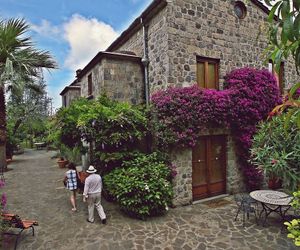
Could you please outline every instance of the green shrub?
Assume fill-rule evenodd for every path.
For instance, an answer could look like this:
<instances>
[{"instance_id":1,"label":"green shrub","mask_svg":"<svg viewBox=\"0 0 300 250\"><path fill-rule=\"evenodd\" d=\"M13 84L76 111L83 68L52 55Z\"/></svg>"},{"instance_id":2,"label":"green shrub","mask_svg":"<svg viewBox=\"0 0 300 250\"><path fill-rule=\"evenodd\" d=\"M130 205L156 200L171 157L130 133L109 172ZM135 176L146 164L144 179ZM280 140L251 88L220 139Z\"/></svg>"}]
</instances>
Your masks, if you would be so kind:
<instances>
[{"instance_id":1,"label":"green shrub","mask_svg":"<svg viewBox=\"0 0 300 250\"><path fill-rule=\"evenodd\" d=\"M113 170L104 177L104 187L111 195L115 197L121 208L126 214L137 218L144 219L149 216L157 215L165 213L168 209L168 205L170 205L173 193L170 181L171 175L171 170L164 162L160 161L158 156L155 152L149 155L139 154L134 160L128 161L123 163L123 168L118 168Z\"/></svg>"},{"instance_id":2,"label":"green shrub","mask_svg":"<svg viewBox=\"0 0 300 250\"><path fill-rule=\"evenodd\" d=\"M294 240L294 244L299 247L300 245L300 219L293 219L292 221L283 223L286 225L289 232L287 236L292 239ZM298 191L293 193L294 197L293 202L292 200L291 205L299 214L300 210L300 190Z\"/></svg>"},{"instance_id":3,"label":"green shrub","mask_svg":"<svg viewBox=\"0 0 300 250\"><path fill-rule=\"evenodd\" d=\"M282 179L284 187L292 191L295 191L300 180L300 168L299 164L300 160L300 136L299 129L296 124L296 122L294 122L285 130L286 119L294 120L296 118L294 117L289 118L287 114L283 114L279 116L274 116L271 120L261 123L259 129L253 139L253 142L251 150L251 161L269 177L275 176Z\"/></svg>"},{"instance_id":4,"label":"green shrub","mask_svg":"<svg viewBox=\"0 0 300 250\"><path fill-rule=\"evenodd\" d=\"M92 163L100 170L101 174L105 174L115 168L120 167L123 161L130 160L132 159L132 154L136 151L142 151L143 147L142 143L145 139L147 132L147 121L145 111L136 106L132 106L127 103L121 103L111 100L104 96L102 96L94 101L92 105L84 112L79 115L77 122L77 127L80 132L83 139L88 142L92 142L94 146L94 153L92 156Z\"/></svg>"}]
</instances>

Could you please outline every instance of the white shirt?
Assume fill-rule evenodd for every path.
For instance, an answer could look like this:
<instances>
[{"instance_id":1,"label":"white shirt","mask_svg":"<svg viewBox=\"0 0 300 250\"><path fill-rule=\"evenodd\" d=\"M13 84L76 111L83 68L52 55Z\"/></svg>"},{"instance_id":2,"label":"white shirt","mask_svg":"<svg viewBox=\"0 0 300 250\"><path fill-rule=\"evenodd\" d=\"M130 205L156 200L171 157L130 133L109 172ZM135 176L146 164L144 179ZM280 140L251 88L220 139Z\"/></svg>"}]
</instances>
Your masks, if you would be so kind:
<instances>
[{"instance_id":1,"label":"white shirt","mask_svg":"<svg viewBox=\"0 0 300 250\"><path fill-rule=\"evenodd\" d=\"M91 174L85 179L85 183L83 195L86 196L88 196L88 194L101 193L102 189L102 179L100 175L96 174Z\"/></svg>"}]
</instances>

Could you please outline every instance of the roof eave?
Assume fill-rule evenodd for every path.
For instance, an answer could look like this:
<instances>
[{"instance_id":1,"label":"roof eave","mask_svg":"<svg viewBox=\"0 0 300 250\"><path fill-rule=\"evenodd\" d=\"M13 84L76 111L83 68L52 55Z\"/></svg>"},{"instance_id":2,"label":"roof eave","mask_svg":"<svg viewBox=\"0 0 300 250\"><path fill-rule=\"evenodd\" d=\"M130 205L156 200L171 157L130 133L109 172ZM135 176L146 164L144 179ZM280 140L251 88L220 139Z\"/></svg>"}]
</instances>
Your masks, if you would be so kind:
<instances>
[{"instance_id":1,"label":"roof eave","mask_svg":"<svg viewBox=\"0 0 300 250\"><path fill-rule=\"evenodd\" d=\"M137 30L142 27L141 22L141 18L145 21L149 20L151 18L159 11L164 8L167 4L167 0L154 0L142 13L139 17L137 17L127 29L121 33L121 35L105 50L107 51L111 51L115 50L125 41Z\"/></svg>"}]
</instances>

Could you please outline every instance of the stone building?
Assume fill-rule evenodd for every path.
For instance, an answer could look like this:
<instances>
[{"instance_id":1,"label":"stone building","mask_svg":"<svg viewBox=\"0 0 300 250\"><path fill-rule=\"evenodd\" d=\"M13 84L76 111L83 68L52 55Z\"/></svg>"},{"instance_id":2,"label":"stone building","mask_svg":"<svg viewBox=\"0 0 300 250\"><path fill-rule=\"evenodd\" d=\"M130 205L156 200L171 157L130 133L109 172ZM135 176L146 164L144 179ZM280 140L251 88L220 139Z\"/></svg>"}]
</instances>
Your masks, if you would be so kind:
<instances>
[{"instance_id":1,"label":"stone building","mask_svg":"<svg viewBox=\"0 0 300 250\"><path fill-rule=\"evenodd\" d=\"M148 102L150 94L160 89L164 89L170 86L183 87L192 85L196 83L202 88L213 88L222 90L224 76L233 69L244 67L268 68L273 71L272 61L266 67L264 63L263 52L267 45L267 39L264 32L259 32L266 24L268 9L258 0L243 1L225 0L154 0L146 9L108 48L105 52L100 52L81 72L78 79L81 84L81 96L97 95L105 91L110 96L119 100L126 100L133 103ZM174 149L172 155L178 174L175 179L174 188L175 192L174 205L188 204L200 199L217 195L237 192L244 188L241 174L237 165L234 145L229 131L223 129L213 130L208 128L195 148L183 150ZM282 65L277 81L282 92L287 86L296 82L296 71L294 65L289 61L285 61ZM92 82L92 92L88 90L89 82ZM124 50L132 54L124 54Z\"/></svg>"},{"instance_id":2,"label":"stone building","mask_svg":"<svg viewBox=\"0 0 300 250\"><path fill-rule=\"evenodd\" d=\"M62 105L63 107L67 107L71 104L72 100L73 100L81 96L81 89L80 85L75 85L76 83L76 81L70 85L64 88L60 94L62 97Z\"/></svg>"}]
</instances>

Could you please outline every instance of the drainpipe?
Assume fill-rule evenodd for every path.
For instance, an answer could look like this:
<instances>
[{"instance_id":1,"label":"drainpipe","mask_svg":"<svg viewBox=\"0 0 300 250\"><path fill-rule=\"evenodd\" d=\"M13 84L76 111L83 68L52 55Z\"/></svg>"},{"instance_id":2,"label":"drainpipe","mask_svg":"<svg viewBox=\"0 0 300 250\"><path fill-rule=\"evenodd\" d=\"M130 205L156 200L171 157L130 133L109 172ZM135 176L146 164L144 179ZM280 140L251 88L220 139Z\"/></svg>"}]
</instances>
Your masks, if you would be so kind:
<instances>
[{"instance_id":1,"label":"drainpipe","mask_svg":"<svg viewBox=\"0 0 300 250\"><path fill-rule=\"evenodd\" d=\"M143 44L144 54L142 59L142 63L144 67L144 79L145 95L146 107L149 107L150 101L150 97L149 78L149 66L148 47L148 25L147 25L143 22L143 18L140 18L141 23L143 28Z\"/></svg>"}]
</instances>

